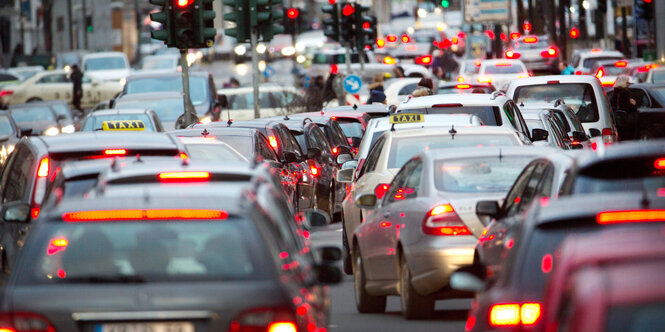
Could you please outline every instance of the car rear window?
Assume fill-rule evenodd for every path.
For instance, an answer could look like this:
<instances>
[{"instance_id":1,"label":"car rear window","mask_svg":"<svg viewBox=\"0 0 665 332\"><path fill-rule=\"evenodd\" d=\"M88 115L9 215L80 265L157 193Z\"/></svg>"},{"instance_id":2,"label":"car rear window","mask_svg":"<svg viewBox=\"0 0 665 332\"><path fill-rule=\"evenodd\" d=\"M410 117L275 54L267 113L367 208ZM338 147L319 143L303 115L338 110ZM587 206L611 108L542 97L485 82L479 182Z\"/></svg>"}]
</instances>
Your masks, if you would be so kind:
<instances>
[{"instance_id":1,"label":"car rear window","mask_svg":"<svg viewBox=\"0 0 665 332\"><path fill-rule=\"evenodd\" d=\"M665 169L660 169L655 166L659 157L649 157L629 158L614 160L602 161L586 167L580 170L575 180L573 189L574 193L624 192L625 191L645 191L649 193L658 193L660 189L665 187Z\"/></svg>"},{"instance_id":2,"label":"car rear window","mask_svg":"<svg viewBox=\"0 0 665 332\"><path fill-rule=\"evenodd\" d=\"M231 216L225 220L150 222L55 223L49 227L39 237L41 243L32 249L33 259L26 260L28 267L22 271L21 283L28 284L118 282L124 278L136 278L148 281L238 280L256 280L267 279L270 275L263 248L257 233L250 224Z\"/></svg>"},{"instance_id":3,"label":"car rear window","mask_svg":"<svg viewBox=\"0 0 665 332\"><path fill-rule=\"evenodd\" d=\"M557 84L548 84L519 86L515 90L513 98L517 104L526 103L554 103L556 100L563 99L566 104L571 107L582 123L595 122L599 120L598 104L592 85L585 83L559 83Z\"/></svg>"},{"instance_id":4,"label":"car rear window","mask_svg":"<svg viewBox=\"0 0 665 332\"><path fill-rule=\"evenodd\" d=\"M526 50L533 49L544 49L549 47L550 45L548 41L546 40L537 40L539 41L533 43L519 42L515 42L513 46L514 49Z\"/></svg>"},{"instance_id":5,"label":"car rear window","mask_svg":"<svg viewBox=\"0 0 665 332\"><path fill-rule=\"evenodd\" d=\"M408 109L401 111L404 113L436 114L466 114L478 116L484 125L493 126L502 126L502 121L499 108L494 106L458 106L452 105L450 106L415 109Z\"/></svg>"},{"instance_id":6,"label":"car rear window","mask_svg":"<svg viewBox=\"0 0 665 332\"><path fill-rule=\"evenodd\" d=\"M203 160L223 162L247 162L247 159L245 158L229 146L221 144L186 144L189 157L195 160Z\"/></svg>"},{"instance_id":7,"label":"car rear window","mask_svg":"<svg viewBox=\"0 0 665 332\"><path fill-rule=\"evenodd\" d=\"M476 87L466 84L460 84L457 86L439 87L436 93L440 95L451 94L459 94L478 93L489 94L496 90L494 88L485 86L483 87Z\"/></svg>"},{"instance_id":8,"label":"car rear window","mask_svg":"<svg viewBox=\"0 0 665 332\"><path fill-rule=\"evenodd\" d=\"M504 64L487 65L484 69L484 74L516 74L526 72L521 66L508 63Z\"/></svg>"},{"instance_id":9,"label":"car rear window","mask_svg":"<svg viewBox=\"0 0 665 332\"><path fill-rule=\"evenodd\" d=\"M631 305L617 306L610 308L607 317L606 332L630 332L653 331L663 331L665 326L665 302L644 303Z\"/></svg>"},{"instance_id":10,"label":"car rear window","mask_svg":"<svg viewBox=\"0 0 665 332\"><path fill-rule=\"evenodd\" d=\"M505 134L503 135L476 134L460 135L459 134L454 136L448 135L423 136L413 137L405 137L393 138L391 146L388 161L388 168L400 168L410 159L421 151L455 147L512 146L518 145L519 143L514 135Z\"/></svg>"},{"instance_id":11,"label":"car rear window","mask_svg":"<svg viewBox=\"0 0 665 332\"><path fill-rule=\"evenodd\" d=\"M528 156L505 156L501 158L497 157L468 158L457 160L436 161L434 166L436 186L439 191L475 193L486 192L508 192L523 169L533 158Z\"/></svg>"},{"instance_id":12,"label":"car rear window","mask_svg":"<svg viewBox=\"0 0 665 332\"><path fill-rule=\"evenodd\" d=\"M337 120L342 130L347 137L357 137L361 138L364 134L364 129L362 125L359 121L355 120L347 119L338 119Z\"/></svg>"},{"instance_id":13,"label":"car rear window","mask_svg":"<svg viewBox=\"0 0 665 332\"><path fill-rule=\"evenodd\" d=\"M598 57L586 58L583 62L583 67L586 68L591 68L598 62L608 60L619 60L623 58L620 56L605 56L603 57Z\"/></svg>"},{"instance_id":14,"label":"car rear window","mask_svg":"<svg viewBox=\"0 0 665 332\"><path fill-rule=\"evenodd\" d=\"M240 153L245 156L250 157L254 155L253 148L252 140L247 136L242 136L220 135L216 135L217 139L229 145L234 149Z\"/></svg>"}]
</instances>

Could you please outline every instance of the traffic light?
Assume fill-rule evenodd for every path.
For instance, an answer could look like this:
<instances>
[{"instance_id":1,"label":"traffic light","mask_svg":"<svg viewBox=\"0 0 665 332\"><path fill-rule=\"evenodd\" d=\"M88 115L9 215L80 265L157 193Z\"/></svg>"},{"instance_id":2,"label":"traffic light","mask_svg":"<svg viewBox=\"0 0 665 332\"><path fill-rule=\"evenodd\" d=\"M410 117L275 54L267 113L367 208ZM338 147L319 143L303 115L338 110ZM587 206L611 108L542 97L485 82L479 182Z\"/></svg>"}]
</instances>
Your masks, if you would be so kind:
<instances>
[{"instance_id":1,"label":"traffic light","mask_svg":"<svg viewBox=\"0 0 665 332\"><path fill-rule=\"evenodd\" d=\"M340 31L339 4L333 4L328 6L324 6L322 9L323 13L330 15L323 20L324 29L324 35L331 39L335 41L340 41Z\"/></svg>"},{"instance_id":2,"label":"traffic light","mask_svg":"<svg viewBox=\"0 0 665 332\"><path fill-rule=\"evenodd\" d=\"M363 50L368 45L371 49L375 42L377 37L376 28L376 19L370 16L364 14L371 9L356 2L354 11L355 19L355 39L356 45L355 45L358 50Z\"/></svg>"},{"instance_id":3,"label":"traffic light","mask_svg":"<svg viewBox=\"0 0 665 332\"><path fill-rule=\"evenodd\" d=\"M285 8L285 13L283 21L283 25L286 33L291 34L297 34L301 21L300 8Z\"/></svg>"},{"instance_id":4,"label":"traffic light","mask_svg":"<svg viewBox=\"0 0 665 332\"><path fill-rule=\"evenodd\" d=\"M353 48L355 43L356 31L355 25L356 21L356 9L355 4L347 3L340 3L341 13L342 11L341 24L341 38L340 42L349 43Z\"/></svg>"},{"instance_id":5,"label":"traffic light","mask_svg":"<svg viewBox=\"0 0 665 332\"><path fill-rule=\"evenodd\" d=\"M654 17L654 13L655 9L652 0L638 0L636 4L635 12L637 17L638 17L645 20L650 22Z\"/></svg>"},{"instance_id":6,"label":"traffic light","mask_svg":"<svg viewBox=\"0 0 665 332\"><path fill-rule=\"evenodd\" d=\"M235 23L235 27L224 31L225 35L236 38L238 43L243 43L250 42L251 34L250 36L251 28L250 1L240 0L223 0L223 5L231 7L230 12L224 14L224 20ZM152 1L165 1L163 0L149 0Z\"/></svg>"},{"instance_id":7,"label":"traffic light","mask_svg":"<svg viewBox=\"0 0 665 332\"><path fill-rule=\"evenodd\" d=\"M174 47L173 43L172 28L171 18L170 5L167 5L166 0L148 0L151 4L160 6L161 11L150 14L151 21L161 23L162 27L160 30L155 30L151 32L151 37L154 39L163 41L168 47Z\"/></svg>"},{"instance_id":8,"label":"traffic light","mask_svg":"<svg viewBox=\"0 0 665 332\"><path fill-rule=\"evenodd\" d=\"M441 2L441 6L444 8L449 8L450 4L450 1L448 0L442 0Z\"/></svg>"},{"instance_id":9,"label":"traffic light","mask_svg":"<svg viewBox=\"0 0 665 332\"><path fill-rule=\"evenodd\" d=\"M574 27L570 29L569 34L570 38L573 39L577 39L579 37L580 33L579 29L576 27Z\"/></svg>"},{"instance_id":10,"label":"traffic light","mask_svg":"<svg viewBox=\"0 0 665 332\"><path fill-rule=\"evenodd\" d=\"M209 47L213 46L216 34L216 30L214 27L214 19L217 15L213 9L213 0L195 0L197 6L196 17L197 24L196 37L196 41L199 47Z\"/></svg>"},{"instance_id":11,"label":"traffic light","mask_svg":"<svg viewBox=\"0 0 665 332\"><path fill-rule=\"evenodd\" d=\"M282 9L275 7L283 2L280 0L256 0L257 6L257 24L259 31L260 40L264 42L268 42L272 40L274 35L284 33L285 28L281 25L284 13Z\"/></svg>"},{"instance_id":12,"label":"traffic light","mask_svg":"<svg viewBox=\"0 0 665 332\"><path fill-rule=\"evenodd\" d=\"M173 0L175 5L173 7L173 29L175 47L179 49L185 49L192 48L195 43L195 31L196 29L194 20L195 12L195 7L194 0Z\"/></svg>"}]
</instances>

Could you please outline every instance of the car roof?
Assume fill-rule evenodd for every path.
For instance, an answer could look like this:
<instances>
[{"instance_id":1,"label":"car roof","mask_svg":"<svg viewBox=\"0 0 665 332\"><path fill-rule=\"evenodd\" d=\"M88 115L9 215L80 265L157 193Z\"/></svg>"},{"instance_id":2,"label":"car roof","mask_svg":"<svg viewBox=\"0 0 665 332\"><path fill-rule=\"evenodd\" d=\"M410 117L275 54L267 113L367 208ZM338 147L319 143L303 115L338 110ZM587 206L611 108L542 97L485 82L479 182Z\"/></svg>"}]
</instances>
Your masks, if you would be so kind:
<instances>
[{"instance_id":1,"label":"car roof","mask_svg":"<svg viewBox=\"0 0 665 332\"><path fill-rule=\"evenodd\" d=\"M515 135L515 131L504 127L494 126L465 126L441 125L441 126L422 128L417 128L392 131L390 135L396 138L420 136L432 136L451 135L450 131L454 128L456 132L455 135Z\"/></svg>"},{"instance_id":2,"label":"car roof","mask_svg":"<svg viewBox=\"0 0 665 332\"><path fill-rule=\"evenodd\" d=\"M217 92L219 94L224 94L228 96L235 95L244 94L253 92L253 87L239 87L237 88L226 88L218 89ZM299 91L292 87L285 86L267 85L261 85L260 88L260 93L284 92L286 91L290 92L294 92Z\"/></svg>"},{"instance_id":3,"label":"car roof","mask_svg":"<svg viewBox=\"0 0 665 332\"><path fill-rule=\"evenodd\" d=\"M609 56L615 56L624 57L623 53L620 52L615 50L601 49L591 49L589 50L585 50L580 53L581 57L586 58L602 57Z\"/></svg>"},{"instance_id":4,"label":"car roof","mask_svg":"<svg viewBox=\"0 0 665 332\"><path fill-rule=\"evenodd\" d=\"M463 82L450 82L440 81L439 84L439 88L451 88L455 87L459 85L468 85L472 87L473 88L477 87L484 88L491 88L494 86L493 85L485 83Z\"/></svg>"},{"instance_id":5,"label":"car roof","mask_svg":"<svg viewBox=\"0 0 665 332\"><path fill-rule=\"evenodd\" d=\"M158 73L136 73L129 76L126 79L127 82L134 80L150 78L178 78L182 76L182 74L178 72L160 72ZM201 77L208 77L209 73L200 71L190 71L189 74L190 76Z\"/></svg>"},{"instance_id":6,"label":"car roof","mask_svg":"<svg viewBox=\"0 0 665 332\"><path fill-rule=\"evenodd\" d=\"M126 55L122 52L115 52L112 51L108 52L87 53L83 55L83 59L97 58L101 58L113 56L117 56L126 58Z\"/></svg>"},{"instance_id":7,"label":"car roof","mask_svg":"<svg viewBox=\"0 0 665 332\"><path fill-rule=\"evenodd\" d=\"M534 76L512 81L510 86L516 85L516 86L539 85L545 85L552 81L558 81L559 84L574 83L586 83L593 84L594 82L598 82L598 80L595 76L589 75L547 75L545 76Z\"/></svg>"},{"instance_id":8,"label":"car roof","mask_svg":"<svg viewBox=\"0 0 665 332\"><path fill-rule=\"evenodd\" d=\"M320 112L325 114L326 115L332 117L342 118L349 119L347 118L357 119L361 119L367 116L367 113L363 111L353 110L342 110L336 111L328 109L325 109ZM303 113L306 114L308 113Z\"/></svg>"},{"instance_id":9,"label":"car roof","mask_svg":"<svg viewBox=\"0 0 665 332\"><path fill-rule=\"evenodd\" d=\"M495 146L491 147L479 147L471 149L467 147L463 148L452 148L438 149L423 151L422 153L429 156L433 160L441 160L471 158L489 156L523 156L525 155L537 157L543 155L547 155L551 153L555 153L557 150L553 148L538 146L539 147L531 146Z\"/></svg>"},{"instance_id":10,"label":"car roof","mask_svg":"<svg viewBox=\"0 0 665 332\"><path fill-rule=\"evenodd\" d=\"M513 59L490 59L488 60L482 60L481 62L481 66L485 65L495 65L499 63L509 63L512 65L523 65L523 63L521 60Z\"/></svg>"},{"instance_id":11,"label":"car roof","mask_svg":"<svg viewBox=\"0 0 665 332\"><path fill-rule=\"evenodd\" d=\"M97 151L109 148L152 149L172 149L179 148L173 137L166 134L143 132L139 133L127 132L122 133L97 131L95 132L78 132L73 134L52 136L47 137L43 136L33 137L27 138L30 140L38 140L42 142L50 153L85 151Z\"/></svg>"},{"instance_id":12,"label":"car roof","mask_svg":"<svg viewBox=\"0 0 665 332\"><path fill-rule=\"evenodd\" d=\"M424 122L397 124L395 126L395 130L404 130L410 128L421 128L433 126L438 126L438 127L450 125L468 126L473 124L473 122L477 117L473 115L458 113L460 114L424 114ZM384 118L371 119L367 128L379 131L380 130L387 130L392 127L389 116ZM479 117L477 121L480 121Z\"/></svg>"},{"instance_id":13,"label":"car roof","mask_svg":"<svg viewBox=\"0 0 665 332\"><path fill-rule=\"evenodd\" d=\"M208 125L186 129L171 131L170 134L176 136L180 135L195 136L205 136L204 131L208 131L208 135L217 136L252 136L259 132L256 128L240 127L216 127Z\"/></svg>"},{"instance_id":14,"label":"car roof","mask_svg":"<svg viewBox=\"0 0 665 332\"><path fill-rule=\"evenodd\" d=\"M135 108L133 109L110 109L100 110L93 112L92 111L89 115L90 117L99 116L111 115L132 114L147 114L151 111L147 109L141 109Z\"/></svg>"},{"instance_id":15,"label":"car roof","mask_svg":"<svg viewBox=\"0 0 665 332\"><path fill-rule=\"evenodd\" d=\"M328 107L324 108L324 112L331 112L346 111L353 112L358 111L368 113L388 113L390 112L387 105L381 104L364 104L362 105L356 105L342 106Z\"/></svg>"},{"instance_id":16,"label":"car roof","mask_svg":"<svg viewBox=\"0 0 665 332\"><path fill-rule=\"evenodd\" d=\"M182 92L172 91L160 91L158 92L150 92L140 93L124 94L118 97L115 102L116 103L124 101L130 101L151 100L174 99L182 99L183 97Z\"/></svg>"},{"instance_id":17,"label":"car roof","mask_svg":"<svg viewBox=\"0 0 665 332\"><path fill-rule=\"evenodd\" d=\"M468 94L436 95L426 96L414 98L407 98L398 106L398 110L404 110L424 108L430 108L434 105L441 104L460 104L463 106L500 106L507 98L505 95L497 93L495 94Z\"/></svg>"},{"instance_id":18,"label":"car roof","mask_svg":"<svg viewBox=\"0 0 665 332\"><path fill-rule=\"evenodd\" d=\"M48 107L49 109L53 109L49 103L37 102L30 102L32 103L17 104L9 105L8 110L7 108L8 111L20 109L27 109L39 107Z\"/></svg>"},{"instance_id":19,"label":"car roof","mask_svg":"<svg viewBox=\"0 0 665 332\"><path fill-rule=\"evenodd\" d=\"M580 168L584 168L594 164L611 160L619 160L645 156L665 156L665 139L654 139L656 140L627 142L619 144L616 144L600 150L595 153L591 153L585 154L580 157Z\"/></svg>"},{"instance_id":20,"label":"car roof","mask_svg":"<svg viewBox=\"0 0 665 332\"><path fill-rule=\"evenodd\" d=\"M103 175L103 179L109 183L119 179L144 176L150 176L154 175L156 180L159 173L168 172L204 171L213 174L227 175L235 178L248 180L257 172L246 163L229 161L222 163L204 160L181 160L174 158L161 158L158 160L150 160L138 162L136 161L122 163L122 166L116 167L112 167Z\"/></svg>"}]
</instances>

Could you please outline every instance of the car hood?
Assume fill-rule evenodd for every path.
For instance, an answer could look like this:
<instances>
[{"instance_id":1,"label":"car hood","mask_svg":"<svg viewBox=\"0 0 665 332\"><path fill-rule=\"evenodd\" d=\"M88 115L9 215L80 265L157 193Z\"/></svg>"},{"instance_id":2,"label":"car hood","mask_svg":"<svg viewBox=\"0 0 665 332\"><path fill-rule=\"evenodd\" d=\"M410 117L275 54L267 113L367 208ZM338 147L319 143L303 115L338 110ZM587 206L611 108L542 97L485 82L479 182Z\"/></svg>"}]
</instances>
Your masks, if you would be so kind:
<instances>
[{"instance_id":1,"label":"car hood","mask_svg":"<svg viewBox=\"0 0 665 332\"><path fill-rule=\"evenodd\" d=\"M106 70L86 71L85 74L86 76L102 81L118 81L130 75L130 69L115 69L113 70Z\"/></svg>"}]
</instances>

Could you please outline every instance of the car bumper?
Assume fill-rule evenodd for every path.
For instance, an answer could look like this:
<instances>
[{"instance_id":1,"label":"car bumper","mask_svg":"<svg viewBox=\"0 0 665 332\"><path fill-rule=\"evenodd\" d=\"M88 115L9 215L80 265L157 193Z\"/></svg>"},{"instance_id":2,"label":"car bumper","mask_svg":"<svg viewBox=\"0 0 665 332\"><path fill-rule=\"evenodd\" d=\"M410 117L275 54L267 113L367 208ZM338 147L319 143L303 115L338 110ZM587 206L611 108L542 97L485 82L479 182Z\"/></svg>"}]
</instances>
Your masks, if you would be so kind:
<instances>
[{"instance_id":1,"label":"car bumper","mask_svg":"<svg viewBox=\"0 0 665 332\"><path fill-rule=\"evenodd\" d=\"M441 237L427 236L426 238L405 249L405 253L407 261L412 277L412 285L417 292L424 295L435 293L448 285L451 274L461 267L473 264L474 250L477 240L474 236Z\"/></svg>"}]
</instances>

